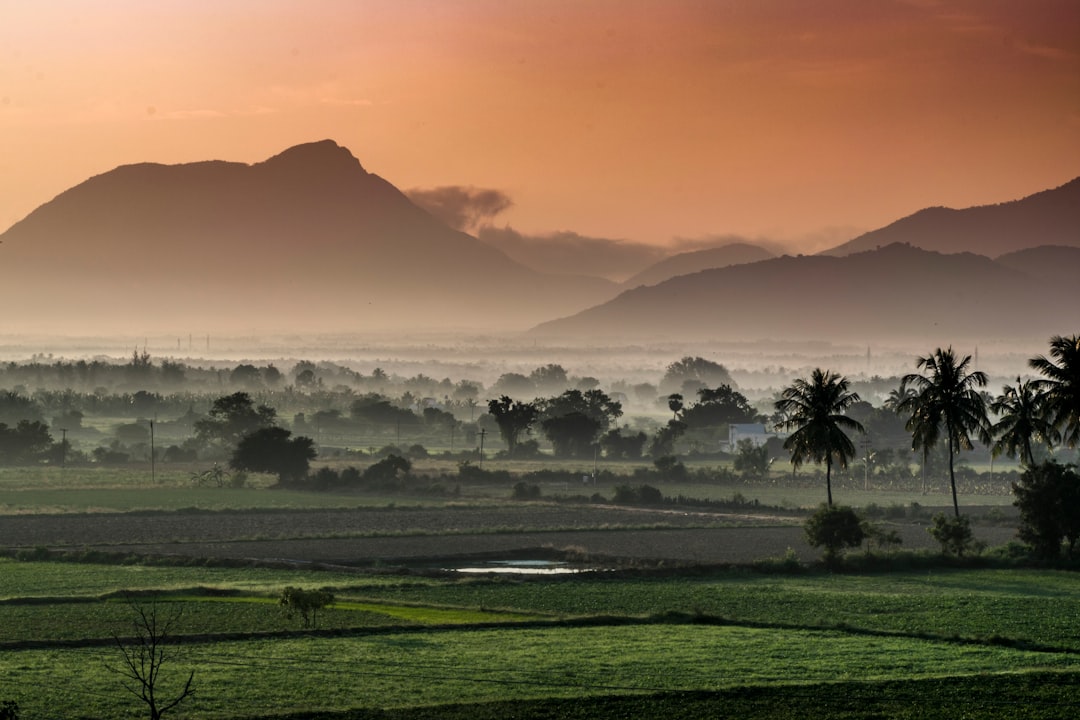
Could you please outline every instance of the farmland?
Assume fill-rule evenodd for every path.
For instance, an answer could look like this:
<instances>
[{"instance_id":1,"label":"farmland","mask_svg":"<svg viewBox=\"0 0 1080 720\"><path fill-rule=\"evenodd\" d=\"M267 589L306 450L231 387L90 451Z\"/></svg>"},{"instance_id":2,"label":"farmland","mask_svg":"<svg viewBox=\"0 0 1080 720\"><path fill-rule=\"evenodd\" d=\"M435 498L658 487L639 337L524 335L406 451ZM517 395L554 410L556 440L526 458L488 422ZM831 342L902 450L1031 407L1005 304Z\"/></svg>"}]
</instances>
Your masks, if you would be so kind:
<instances>
[{"instance_id":1,"label":"farmland","mask_svg":"<svg viewBox=\"0 0 1080 720\"><path fill-rule=\"evenodd\" d=\"M896 497L867 495L896 510L880 522L901 534L908 570L834 574L808 568L820 556L804 540L799 509L766 505L744 488L706 488L715 498L743 495L740 509L679 505L625 507L607 503L509 500L498 488L469 489L452 499L269 490L185 487L180 477L155 484L63 481L43 490L8 477L0 485L6 513L0 522L0 543L12 557L0 562L0 698L18 701L22 717L140 718L146 709L124 691L115 672L116 640L131 633L133 607L152 607L175 620L180 643L168 683L194 669L196 694L173 711L178 718L508 717L510 701L516 717L715 717L725 711L743 717L797 717L800 705L814 701L824 717L945 716L974 688L993 687L995 700L970 708L972 717L997 717L1006 703L1024 702L1030 717L1060 717L1078 683L1080 579L1074 573L936 565L925 525L931 509L897 505ZM491 557L564 559L601 570L558 576L455 575L437 568ZM312 628L285 614L277 602L284 586L324 588L335 597ZM977 539L1001 546L1016 532L1009 515L987 500L974 513ZM56 502L35 507L20 494L56 492Z\"/></svg>"}]
</instances>

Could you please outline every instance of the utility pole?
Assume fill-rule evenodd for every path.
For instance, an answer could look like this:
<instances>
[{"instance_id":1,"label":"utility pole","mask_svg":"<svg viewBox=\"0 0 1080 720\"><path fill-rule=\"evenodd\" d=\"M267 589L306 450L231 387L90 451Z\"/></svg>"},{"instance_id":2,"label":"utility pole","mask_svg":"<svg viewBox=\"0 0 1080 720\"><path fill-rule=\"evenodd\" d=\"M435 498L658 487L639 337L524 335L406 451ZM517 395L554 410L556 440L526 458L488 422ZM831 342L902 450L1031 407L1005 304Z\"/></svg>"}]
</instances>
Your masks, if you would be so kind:
<instances>
[{"instance_id":1,"label":"utility pole","mask_svg":"<svg viewBox=\"0 0 1080 720\"><path fill-rule=\"evenodd\" d=\"M486 433L486 429L482 428L480 431L480 439L479 462L479 467L482 471L482 467L484 456L484 441Z\"/></svg>"},{"instance_id":2,"label":"utility pole","mask_svg":"<svg viewBox=\"0 0 1080 720\"><path fill-rule=\"evenodd\" d=\"M61 451L61 466L62 470L66 468L66 453L67 443L66 438L67 428L59 428L62 434Z\"/></svg>"},{"instance_id":3,"label":"utility pole","mask_svg":"<svg viewBox=\"0 0 1080 720\"><path fill-rule=\"evenodd\" d=\"M156 484L155 446L154 435L154 420L149 420L151 455L150 459L151 461L151 474L152 484Z\"/></svg>"}]
</instances>

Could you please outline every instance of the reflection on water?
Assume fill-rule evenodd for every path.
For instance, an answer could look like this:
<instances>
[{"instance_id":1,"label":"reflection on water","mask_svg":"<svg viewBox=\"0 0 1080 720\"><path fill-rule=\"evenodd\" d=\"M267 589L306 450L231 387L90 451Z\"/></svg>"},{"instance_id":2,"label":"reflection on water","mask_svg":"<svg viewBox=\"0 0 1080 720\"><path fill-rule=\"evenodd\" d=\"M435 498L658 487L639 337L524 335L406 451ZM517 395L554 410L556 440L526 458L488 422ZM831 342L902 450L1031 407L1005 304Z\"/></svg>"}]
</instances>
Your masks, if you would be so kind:
<instances>
[{"instance_id":1,"label":"reflection on water","mask_svg":"<svg viewBox=\"0 0 1080 720\"><path fill-rule=\"evenodd\" d=\"M538 575L555 574L568 574L594 571L599 568L575 565L564 562L545 560L493 560L476 563L471 563L466 566L445 566L441 568L450 572L482 574L492 573L515 574L534 574Z\"/></svg>"}]
</instances>

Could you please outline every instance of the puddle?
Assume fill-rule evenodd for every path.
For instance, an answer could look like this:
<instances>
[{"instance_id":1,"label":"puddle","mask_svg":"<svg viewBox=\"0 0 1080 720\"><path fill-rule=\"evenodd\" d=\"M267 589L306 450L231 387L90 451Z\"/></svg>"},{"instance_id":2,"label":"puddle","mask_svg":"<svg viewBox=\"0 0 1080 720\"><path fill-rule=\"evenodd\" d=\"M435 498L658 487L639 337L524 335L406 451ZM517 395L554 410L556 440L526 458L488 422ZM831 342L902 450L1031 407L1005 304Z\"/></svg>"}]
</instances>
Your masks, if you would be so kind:
<instances>
[{"instance_id":1,"label":"puddle","mask_svg":"<svg viewBox=\"0 0 1080 720\"><path fill-rule=\"evenodd\" d=\"M572 564L564 562L545 560L490 560L492 561L473 562L466 565L456 566L444 566L440 569L452 572L478 574L522 574L543 575L568 574L597 571L599 568Z\"/></svg>"}]
</instances>

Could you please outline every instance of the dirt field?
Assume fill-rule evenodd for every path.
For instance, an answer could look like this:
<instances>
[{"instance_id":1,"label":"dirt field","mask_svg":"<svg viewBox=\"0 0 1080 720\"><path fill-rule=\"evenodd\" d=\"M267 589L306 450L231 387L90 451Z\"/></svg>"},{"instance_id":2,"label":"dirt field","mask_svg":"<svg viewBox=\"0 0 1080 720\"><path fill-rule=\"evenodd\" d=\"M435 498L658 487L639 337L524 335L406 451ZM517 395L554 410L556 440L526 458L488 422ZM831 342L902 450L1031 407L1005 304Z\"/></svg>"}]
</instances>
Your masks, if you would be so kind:
<instances>
[{"instance_id":1,"label":"dirt field","mask_svg":"<svg viewBox=\"0 0 1080 720\"><path fill-rule=\"evenodd\" d=\"M50 548L240 559L281 560L344 564L394 564L430 558L447 558L496 553L509 556L536 548L574 548L592 555L643 561L670 561L704 563L737 563L784 555L789 547L803 560L817 559L821 554L806 544L799 518L597 506L567 506L523 503L519 506L457 507L442 509L401 508L319 511L147 513L38 516L9 516L0 518L0 546L11 548ZM903 537L903 548L936 548L923 523L889 524ZM974 525L975 537L991 545L1003 544L1015 536L1015 526Z\"/></svg>"}]
</instances>

